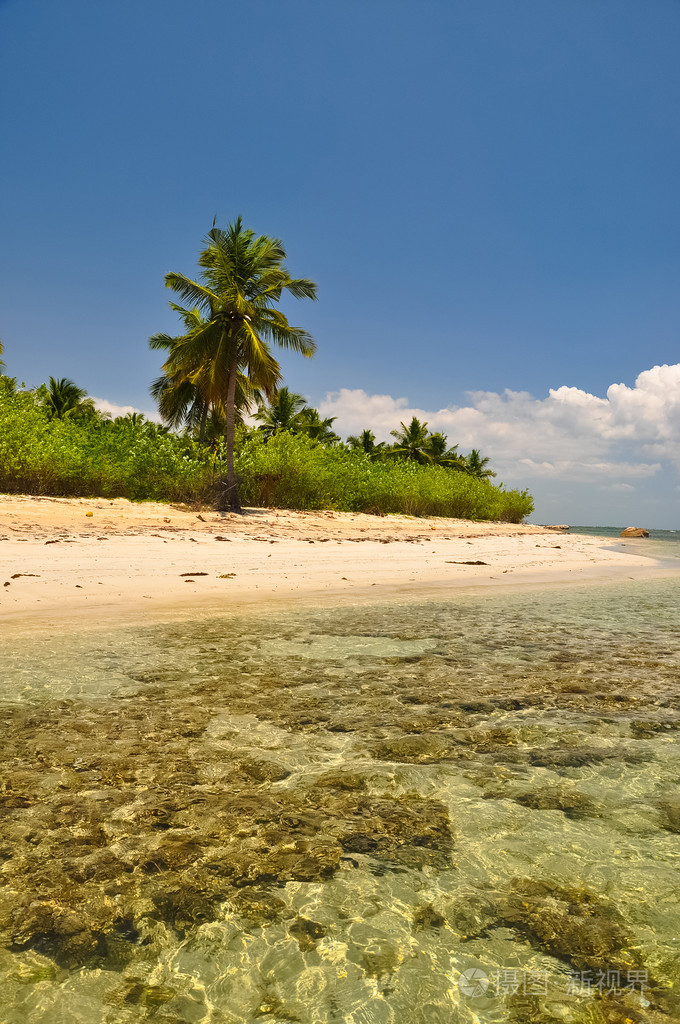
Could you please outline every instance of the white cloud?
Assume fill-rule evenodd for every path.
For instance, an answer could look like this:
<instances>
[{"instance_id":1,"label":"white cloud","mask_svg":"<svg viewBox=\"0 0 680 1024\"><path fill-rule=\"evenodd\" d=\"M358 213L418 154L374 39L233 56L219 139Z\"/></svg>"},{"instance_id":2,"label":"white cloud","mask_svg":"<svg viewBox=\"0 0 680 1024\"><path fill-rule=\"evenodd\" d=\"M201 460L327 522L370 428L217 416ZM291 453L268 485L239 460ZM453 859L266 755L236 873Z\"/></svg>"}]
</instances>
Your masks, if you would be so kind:
<instances>
[{"instance_id":1,"label":"white cloud","mask_svg":"<svg viewBox=\"0 0 680 1024\"><path fill-rule=\"evenodd\" d=\"M530 459L519 459L518 464L525 476L538 477L556 477L560 479L576 479L586 481L592 479L596 481L614 479L619 477L642 478L653 476L661 470L661 463L642 463L595 461L575 464L565 460L552 462L537 463ZM613 486L623 489L628 487L627 483Z\"/></svg>"},{"instance_id":2,"label":"white cloud","mask_svg":"<svg viewBox=\"0 0 680 1024\"><path fill-rule=\"evenodd\" d=\"M328 394L319 407L322 416L337 416L335 427L343 436L370 427L380 439L388 440L390 431L414 416L427 421L431 430L441 430L465 452L474 446L490 457L501 478L509 482L551 477L575 481L613 483L634 479L641 480L657 475L668 460L680 468L680 364L656 366L639 374L633 387L612 383L603 399L575 387L563 386L550 390L546 398L536 398L527 392L468 392L470 405L428 410L410 406L407 398L368 394L364 391L346 389Z\"/></svg>"},{"instance_id":3,"label":"white cloud","mask_svg":"<svg viewBox=\"0 0 680 1024\"><path fill-rule=\"evenodd\" d=\"M162 422L157 410L144 410L128 405L119 405L104 399L91 396L96 408L103 412L109 413L113 419L119 416L125 416L134 413L141 413L147 419L158 423Z\"/></svg>"}]
</instances>

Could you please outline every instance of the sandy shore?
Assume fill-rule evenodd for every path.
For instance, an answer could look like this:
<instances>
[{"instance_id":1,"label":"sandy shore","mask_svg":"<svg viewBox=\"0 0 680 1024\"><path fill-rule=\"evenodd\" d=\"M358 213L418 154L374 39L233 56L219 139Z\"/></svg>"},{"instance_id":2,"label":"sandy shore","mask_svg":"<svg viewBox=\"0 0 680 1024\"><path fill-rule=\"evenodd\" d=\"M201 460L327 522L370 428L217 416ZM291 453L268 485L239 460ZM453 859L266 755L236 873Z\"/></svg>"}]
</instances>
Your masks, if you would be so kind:
<instances>
[{"instance_id":1,"label":"sandy shore","mask_svg":"<svg viewBox=\"0 0 680 1024\"><path fill-rule=\"evenodd\" d=\"M443 598L456 588L501 587L638 579L663 572L657 561L644 555L644 541L621 545L591 537L565 534L537 526L325 512L249 509L242 516L185 510L157 503L133 504L125 500L40 498L0 495L0 622L26 628L147 622L238 610L271 602L360 602L434 595Z\"/></svg>"}]
</instances>

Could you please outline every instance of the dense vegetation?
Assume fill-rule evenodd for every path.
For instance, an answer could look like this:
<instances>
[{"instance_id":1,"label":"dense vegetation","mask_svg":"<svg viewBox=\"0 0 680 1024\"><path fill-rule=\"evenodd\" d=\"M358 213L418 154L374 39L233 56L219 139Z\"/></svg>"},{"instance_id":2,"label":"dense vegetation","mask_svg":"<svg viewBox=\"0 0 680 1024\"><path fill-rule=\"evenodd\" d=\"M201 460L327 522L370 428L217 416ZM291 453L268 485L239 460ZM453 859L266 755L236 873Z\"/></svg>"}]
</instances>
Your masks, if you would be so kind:
<instances>
[{"instance_id":1,"label":"dense vegetation","mask_svg":"<svg viewBox=\"0 0 680 1024\"><path fill-rule=\"evenodd\" d=\"M114 497L207 504L212 501L214 482L222 471L225 447L219 439L201 444L188 433L174 433L135 414L111 420L96 411L81 392L71 394L71 406L54 398L54 391L73 382L56 381L35 391L19 390L12 378L0 377L0 491L17 493ZM316 508L421 515L439 515L518 522L532 511L533 503L527 491L508 491L470 473L398 455L375 457L360 446L320 441L306 433L284 429L269 431L241 426L236 431L235 471L240 481L242 497L247 504L308 509Z\"/></svg>"},{"instance_id":2,"label":"dense vegetation","mask_svg":"<svg viewBox=\"0 0 680 1024\"><path fill-rule=\"evenodd\" d=\"M200 501L210 499L209 452L201 452L191 438L178 436L139 417L131 416L111 421L92 411L83 415L51 416L46 387L33 392L16 390L11 380L0 377L0 490L15 493L82 496L126 497L136 500Z\"/></svg>"},{"instance_id":3,"label":"dense vegetation","mask_svg":"<svg viewBox=\"0 0 680 1024\"><path fill-rule=\"evenodd\" d=\"M352 451L341 445L325 446L306 436L280 432L267 441L257 433L248 434L236 460L244 499L249 504L299 508L327 508L383 514L398 513L518 522L533 511L533 501L527 491L506 490L484 479L433 464L424 464L402 459L373 460L361 450Z\"/></svg>"},{"instance_id":4,"label":"dense vegetation","mask_svg":"<svg viewBox=\"0 0 680 1024\"><path fill-rule=\"evenodd\" d=\"M317 346L307 331L291 324L278 306L284 293L299 299L315 299L317 286L308 279L290 276L282 241L247 230L239 218L224 231L213 225L199 254L197 280L180 273L167 273L165 283L187 306L170 303L182 323L181 335L155 334L148 340L152 349L165 353L161 374L151 385L164 427L137 414L111 419L97 410L85 391L67 378L53 379L33 392L18 387L15 379L0 375L0 490L38 494L94 496L216 504L217 508L240 512L242 496L250 504L307 509L313 508L520 521L534 509L527 491L508 491L490 482L496 475L476 448L467 455L415 417L391 432L394 443L377 442L370 428L342 443L331 418L324 419L299 395L282 386L281 368L271 351L274 345L311 357ZM254 408L257 426L245 425Z\"/></svg>"}]
</instances>

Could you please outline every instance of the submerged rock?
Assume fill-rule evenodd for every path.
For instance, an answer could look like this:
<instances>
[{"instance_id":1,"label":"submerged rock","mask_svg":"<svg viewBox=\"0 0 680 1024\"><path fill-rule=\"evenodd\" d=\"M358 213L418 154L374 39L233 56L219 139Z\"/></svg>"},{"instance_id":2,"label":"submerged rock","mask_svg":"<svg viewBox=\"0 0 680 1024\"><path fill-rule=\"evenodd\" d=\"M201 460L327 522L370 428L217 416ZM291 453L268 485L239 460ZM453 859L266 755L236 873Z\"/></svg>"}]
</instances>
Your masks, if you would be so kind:
<instances>
[{"instance_id":1,"label":"submerged rock","mask_svg":"<svg viewBox=\"0 0 680 1024\"><path fill-rule=\"evenodd\" d=\"M529 762L534 766L554 769L573 768L579 768L601 763L608 760L616 760L631 764L642 763L654 757L650 752L622 747L553 747L531 750L528 754Z\"/></svg>"},{"instance_id":2,"label":"submerged rock","mask_svg":"<svg viewBox=\"0 0 680 1024\"><path fill-rule=\"evenodd\" d=\"M259 782L265 782L280 781L290 776L291 772L283 766L271 760L263 759L241 759L239 762L240 769L249 777Z\"/></svg>"},{"instance_id":3,"label":"submerged rock","mask_svg":"<svg viewBox=\"0 0 680 1024\"><path fill-rule=\"evenodd\" d=\"M673 794L661 800L658 805L661 815L661 826L666 830L680 835L680 795Z\"/></svg>"},{"instance_id":4,"label":"submerged rock","mask_svg":"<svg viewBox=\"0 0 680 1024\"><path fill-rule=\"evenodd\" d=\"M339 770L324 774L315 783L316 787L352 791L364 791L367 787L366 778L362 775L356 772L349 770Z\"/></svg>"},{"instance_id":5,"label":"submerged rock","mask_svg":"<svg viewBox=\"0 0 680 1024\"><path fill-rule=\"evenodd\" d=\"M633 719L630 723L630 729L633 736L639 739L647 739L655 737L658 733L668 731L674 731L680 729L680 719L674 718L664 720L652 719Z\"/></svg>"},{"instance_id":6,"label":"submerged rock","mask_svg":"<svg viewBox=\"0 0 680 1024\"><path fill-rule=\"evenodd\" d=\"M414 933L428 929L438 929L442 927L446 924L445 918L430 904L417 908L414 913L412 925Z\"/></svg>"},{"instance_id":7,"label":"submerged rock","mask_svg":"<svg viewBox=\"0 0 680 1024\"><path fill-rule=\"evenodd\" d=\"M416 798L391 799L387 798L365 798L352 807L348 807L345 819L333 828L345 853L365 853L382 860L401 862L413 867L421 867L427 864L440 867L449 866L453 847L453 838L447 809L440 802Z\"/></svg>"},{"instance_id":8,"label":"submerged rock","mask_svg":"<svg viewBox=\"0 0 680 1024\"><path fill-rule=\"evenodd\" d=\"M27 905L26 901L16 907L14 926L10 930L8 946L12 951L33 950L52 959L61 968L70 969L102 967L107 961L111 967L118 968L133 958L139 934L129 920L110 913L103 902L96 906L76 906L72 909L46 902L33 901Z\"/></svg>"},{"instance_id":9,"label":"submerged rock","mask_svg":"<svg viewBox=\"0 0 680 1024\"><path fill-rule=\"evenodd\" d=\"M323 925L300 916L298 916L289 928L289 932L296 940L301 951L305 952L315 948L318 940L327 934L327 930Z\"/></svg>"},{"instance_id":10,"label":"submerged rock","mask_svg":"<svg viewBox=\"0 0 680 1024\"><path fill-rule=\"evenodd\" d=\"M236 893L230 897L230 903L235 912L241 916L248 919L252 924L259 926L269 925L282 916L286 910L286 904L273 893L265 889L256 889L246 888Z\"/></svg>"},{"instance_id":11,"label":"submerged rock","mask_svg":"<svg viewBox=\"0 0 680 1024\"><path fill-rule=\"evenodd\" d=\"M447 737L432 733L401 736L382 741L372 749L373 756L380 760L408 763L435 763L446 760L456 760L459 754L454 741Z\"/></svg>"},{"instance_id":12,"label":"submerged rock","mask_svg":"<svg viewBox=\"0 0 680 1024\"><path fill-rule=\"evenodd\" d=\"M599 807L591 798L568 786L551 786L531 790L513 795L503 794L522 806L537 810L560 810L570 819L580 819L599 815ZM485 793L483 798L487 799L497 795L492 793Z\"/></svg>"},{"instance_id":13,"label":"submerged rock","mask_svg":"<svg viewBox=\"0 0 680 1024\"><path fill-rule=\"evenodd\" d=\"M170 924L181 938L194 926L214 920L217 915L217 908L225 899L224 893L207 891L199 886L185 883L181 886L164 888L153 896L154 914L158 919Z\"/></svg>"},{"instance_id":14,"label":"submerged rock","mask_svg":"<svg viewBox=\"0 0 680 1024\"><path fill-rule=\"evenodd\" d=\"M514 879L511 891L494 902L498 924L511 927L544 952L569 962L578 970L625 969L640 964L636 953L631 952L633 941L625 921L616 908L587 890L567 889L546 882L527 879Z\"/></svg>"},{"instance_id":15,"label":"submerged rock","mask_svg":"<svg viewBox=\"0 0 680 1024\"><path fill-rule=\"evenodd\" d=\"M641 966L639 955L634 949L634 942L624 918L614 906L587 890L562 888L549 882L518 878L512 881L510 890L504 893L483 893L464 903L457 903L447 911L447 918L465 939L487 938L497 928L511 928L534 947L549 955L567 962L578 971L618 970L623 971Z\"/></svg>"}]
</instances>

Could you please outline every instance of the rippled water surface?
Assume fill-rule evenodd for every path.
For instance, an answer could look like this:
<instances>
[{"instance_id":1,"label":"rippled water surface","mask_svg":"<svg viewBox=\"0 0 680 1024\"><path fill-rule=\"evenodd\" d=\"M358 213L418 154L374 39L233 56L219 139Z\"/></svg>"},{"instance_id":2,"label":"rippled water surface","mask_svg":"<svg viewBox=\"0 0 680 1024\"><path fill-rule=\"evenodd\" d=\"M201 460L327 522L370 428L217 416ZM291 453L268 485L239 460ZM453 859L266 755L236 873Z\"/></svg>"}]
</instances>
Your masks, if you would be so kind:
<instances>
[{"instance_id":1,"label":"rippled water surface","mask_svg":"<svg viewBox=\"0 0 680 1024\"><path fill-rule=\"evenodd\" d=\"M680 1020L678 945L680 941L680 675L679 582L667 580L611 587L460 598L447 603L321 609L17 641L0 638L3 762L0 802L0 1020L5 1024L130 1024L134 1022L422 1024L492 1022L664 1022Z\"/></svg>"}]
</instances>

